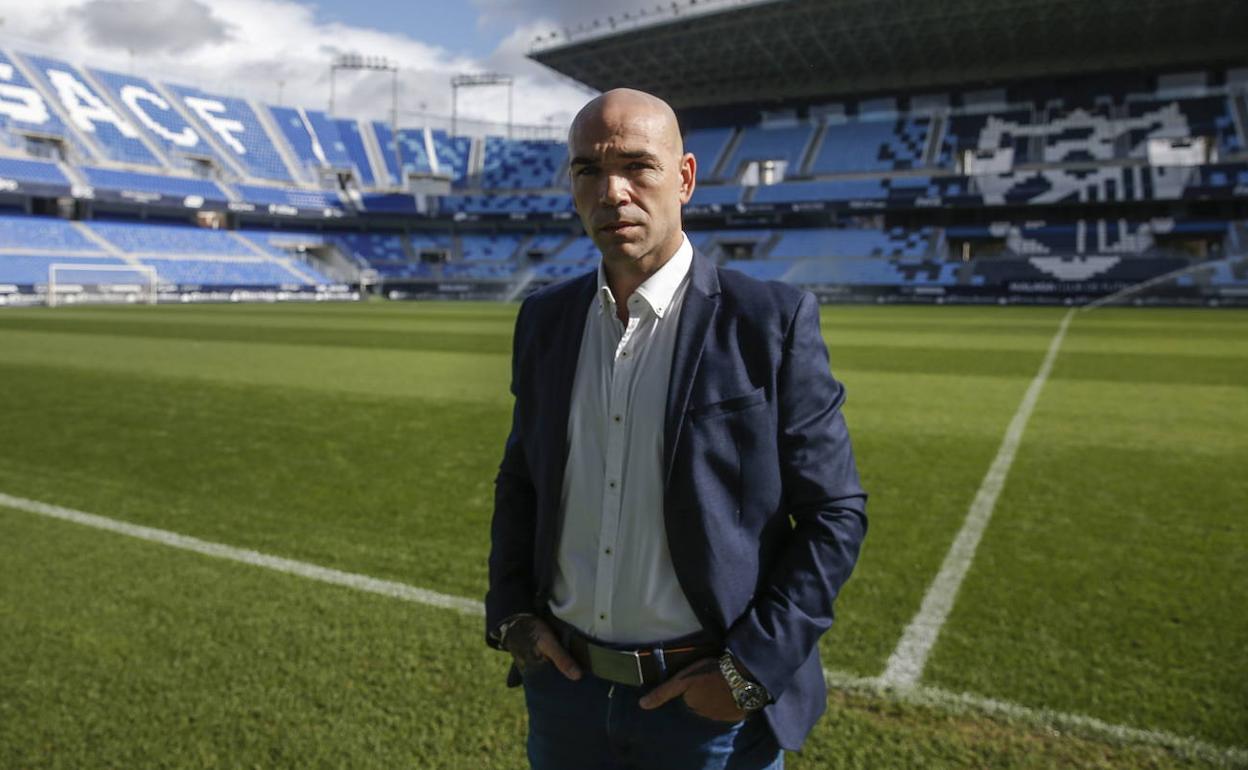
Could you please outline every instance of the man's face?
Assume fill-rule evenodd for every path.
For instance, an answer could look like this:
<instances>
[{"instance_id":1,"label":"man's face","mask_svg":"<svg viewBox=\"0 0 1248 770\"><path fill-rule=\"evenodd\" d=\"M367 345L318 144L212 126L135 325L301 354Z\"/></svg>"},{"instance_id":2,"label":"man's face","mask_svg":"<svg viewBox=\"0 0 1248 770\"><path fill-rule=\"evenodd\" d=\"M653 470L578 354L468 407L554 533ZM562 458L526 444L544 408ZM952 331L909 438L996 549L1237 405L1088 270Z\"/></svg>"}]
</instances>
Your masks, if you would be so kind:
<instances>
[{"instance_id":1,"label":"man's face","mask_svg":"<svg viewBox=\"0 0 1248 770\"><path fill-rule=\"evenodd\" d=\"M672 256L681 243L681 208L693 193L695 162L691 154L681 154L679 133L673 121L655 110L606 105L599 113L579 119L570 136L570 169L573 201L585 229L599 249L608 265L632 265L649 272Z\"/></svg>"}]
</instances>

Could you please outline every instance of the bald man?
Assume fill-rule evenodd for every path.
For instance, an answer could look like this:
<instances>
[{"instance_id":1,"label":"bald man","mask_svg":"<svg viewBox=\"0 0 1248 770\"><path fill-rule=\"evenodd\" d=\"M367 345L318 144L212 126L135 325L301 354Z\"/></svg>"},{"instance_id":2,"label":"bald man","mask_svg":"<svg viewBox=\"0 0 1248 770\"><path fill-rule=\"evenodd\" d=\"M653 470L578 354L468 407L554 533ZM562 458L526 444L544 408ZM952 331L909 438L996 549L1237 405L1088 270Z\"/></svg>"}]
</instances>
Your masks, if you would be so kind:
<instances>
[{"instance_id":1,"label":"bald man","mask_svg":"<svg viewBox=\"0 0 1248 770\"><path fill-rule=\"evenodd\" d=\"M797 750L827 704L817 641L832 623L832 603L855 563L866 528L865 503L841 409L845 390L830 374L816 303L810 294L719 268L693 248L682 230L681 209L695 188L696 158L684 150L676 115L664 101L643 92L624 89L606 92L582 108L568 133L572 195L583 226L602 255L597 271L539 291L522 303L515 327L512 376L513 422L496 482L486 626L488 641L514 657L509 685L523 684L529 718L528 757L538 770L601 768L781 768L784 749Z\"/></svg>"}]
</instances>

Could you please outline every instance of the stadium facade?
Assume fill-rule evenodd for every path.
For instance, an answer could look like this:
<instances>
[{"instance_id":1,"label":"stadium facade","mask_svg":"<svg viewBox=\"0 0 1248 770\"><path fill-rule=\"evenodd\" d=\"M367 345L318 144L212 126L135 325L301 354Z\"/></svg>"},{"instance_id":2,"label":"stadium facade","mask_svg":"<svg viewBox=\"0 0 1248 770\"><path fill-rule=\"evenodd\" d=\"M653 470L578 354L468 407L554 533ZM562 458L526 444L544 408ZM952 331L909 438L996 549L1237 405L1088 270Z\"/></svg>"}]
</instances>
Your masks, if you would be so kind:
<instances>
[{"instance_id":1,"label":"stadium facade","mask_svg":"<svg viewBox=\"0 0 1248 770\"><path fill-rule=\"evenodd\" d=\"M613 20L545 42L532 57L596 89L631 84L666 96L680 109L687 147L699 157L698 188L685 216L694 244L730 268L811 288L825 301L1081 302L1154 281L1139 301L1239 305L1248 299L1248 59L1242 49L1248 6L1232 3L903 2L786 0L667 15L613 31ZM566 147L560 141L450 135L446 130L354 119L312 108L277 106L7 47L0 62L0 303L45 302L51 277L63 298L135 301L153 279L162 300L354 298L371 291L389 297L513 297L594 267L597 252L580 231L566 188Z\"/></svg>"}]
</instances>

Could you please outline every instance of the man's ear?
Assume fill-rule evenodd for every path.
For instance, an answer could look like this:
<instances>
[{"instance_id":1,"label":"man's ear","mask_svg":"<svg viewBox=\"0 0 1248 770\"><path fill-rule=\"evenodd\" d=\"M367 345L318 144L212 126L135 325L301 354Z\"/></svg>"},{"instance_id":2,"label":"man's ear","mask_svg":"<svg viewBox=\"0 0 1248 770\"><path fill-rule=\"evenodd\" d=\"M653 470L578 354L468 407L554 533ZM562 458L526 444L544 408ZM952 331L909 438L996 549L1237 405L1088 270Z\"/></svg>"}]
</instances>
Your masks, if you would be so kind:
<instances>
[{"instance_id":1,"label":"man's ear","mask_svg":"<svg viewBox=\"0 0 1248 770\"><path fill-rule=\"evenodd\" d=\"M697 164L695 156L691 153L686 152L682 157L680 163L681 189L680 201L682 205L687 204L691 198L696 186L696 172Z\"/></svg>"}]
</instances>

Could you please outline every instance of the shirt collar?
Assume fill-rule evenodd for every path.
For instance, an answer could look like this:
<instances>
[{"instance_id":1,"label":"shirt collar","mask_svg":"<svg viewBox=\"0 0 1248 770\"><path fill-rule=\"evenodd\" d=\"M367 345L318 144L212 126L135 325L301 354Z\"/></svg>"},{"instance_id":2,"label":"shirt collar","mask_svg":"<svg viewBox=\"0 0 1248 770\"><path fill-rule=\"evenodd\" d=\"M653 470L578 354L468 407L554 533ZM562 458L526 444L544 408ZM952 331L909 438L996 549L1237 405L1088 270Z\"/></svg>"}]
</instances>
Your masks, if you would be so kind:
<instances>
[{"instance_id":1,"label":"shirt collar","mask_svg":"<svg viewBox=\"0 0 1248 770\"><path fill-rule=\"evenodd\" d=\"M693 255L692 246L686 235L682 231L682 243L676 252L665 264L638 287L636 292L651 308L657 317L662 318L668 309L678 289L690 271ZM598 268L598 289L599 305L605 312L613 310L615 301L606 280L605 271L600 260Z\"/></svg>"}]
</instances>

